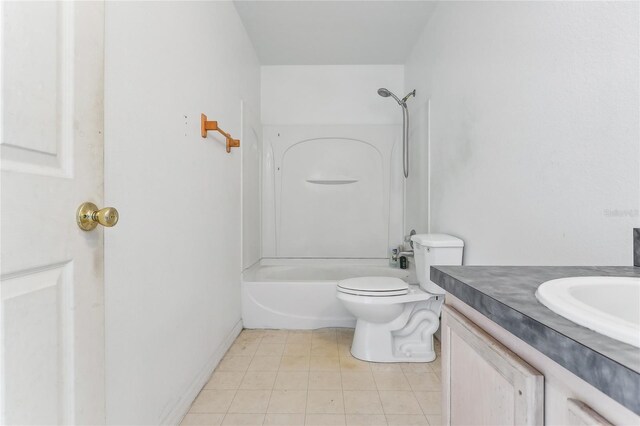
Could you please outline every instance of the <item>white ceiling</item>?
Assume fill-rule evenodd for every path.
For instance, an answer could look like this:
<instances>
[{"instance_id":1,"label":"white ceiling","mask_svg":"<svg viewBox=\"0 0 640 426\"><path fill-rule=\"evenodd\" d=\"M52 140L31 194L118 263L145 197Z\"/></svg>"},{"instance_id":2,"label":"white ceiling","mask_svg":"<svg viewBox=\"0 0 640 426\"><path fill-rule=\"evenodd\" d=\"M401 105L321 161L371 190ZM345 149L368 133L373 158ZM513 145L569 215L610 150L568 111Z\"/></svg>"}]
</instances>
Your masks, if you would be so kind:
<instances>
[{"instance_id":1,"label":"white ceiling","mask_svg":"<svg viewBox=\"0 0 640 426\"><path fill-rule=\"evenodd\" d=\"M273 1L269 0L253 1L235 0L235 6L254 45L263 65L313 65L380 64L403 64L426 23L435 5L434 1L321 1L315 0Z\"/></svg>"}]
</instances>

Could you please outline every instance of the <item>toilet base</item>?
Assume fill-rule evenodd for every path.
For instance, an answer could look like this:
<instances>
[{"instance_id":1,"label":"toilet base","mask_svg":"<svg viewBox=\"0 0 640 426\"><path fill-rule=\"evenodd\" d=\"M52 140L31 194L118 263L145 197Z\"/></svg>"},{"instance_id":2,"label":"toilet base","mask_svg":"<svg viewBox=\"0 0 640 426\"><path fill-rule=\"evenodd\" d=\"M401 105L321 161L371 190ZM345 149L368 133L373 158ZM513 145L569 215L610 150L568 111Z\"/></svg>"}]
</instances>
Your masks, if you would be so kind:
<instances>
[{"instance_id":1,"label":"toilet base","mask_svg":"<svg viewBox=\"0 0 640 426\"><path fill-rule=\"evenodd\" d=\"M434 311L427 309L415 309L404 326L398 329L394 329L393 324L383 324L373 323L358 319L356 325L350 353L356 358L366 361L385 363L400 362L431 362L437 357L434 350L433 335L439 326L439 318Z\"/></svg>"}]
</instances>

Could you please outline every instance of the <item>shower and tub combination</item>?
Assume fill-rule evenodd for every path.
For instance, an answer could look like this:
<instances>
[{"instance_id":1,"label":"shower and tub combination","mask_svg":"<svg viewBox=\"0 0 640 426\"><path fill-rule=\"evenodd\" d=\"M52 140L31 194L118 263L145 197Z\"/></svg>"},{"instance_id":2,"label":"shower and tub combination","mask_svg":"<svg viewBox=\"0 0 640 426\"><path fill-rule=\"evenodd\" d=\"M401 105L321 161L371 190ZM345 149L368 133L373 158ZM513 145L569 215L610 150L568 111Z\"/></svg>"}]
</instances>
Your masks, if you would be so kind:
<instances>
[{"instance_id":1,"label":"shower and tub combination","mask_svg":"<svg viewBox=\"0 0 640 426\"><path fill-rule=\"evenodd\" d=\"M391 276L415 282L410 271L389 266L389 247L399 247L403 240L403 193L401 131L398 125L325 125L321 126L264 126L263 131L262 260L243 272L242 293L243 323L248 328L287 328L354 327L355 319L336 298L336 284L339 280L361 276Z\"/></svg>"},{"instance_id":2,"label":"shower and tub combination","mask_svg":"<svg viewBox=\"0 0 640 426\"><path fill-rule=\"evenodd\" d=\"M249 328L312 329L327 327L353 327L363 322L354 315L353 305L337 298L338 284L352 278L377 277L380 282L404 283L400 292L405 295L410 290L417 300L397 323L409 321L413 315L410 311L430 309L437 314L441 298L429 301L417 286L409 288L406 283L418 284L414 261L405 270L389 265L391 249L404 245L404 180L409 174L409 122L407 101L415 95L415 89L401 99L386 88L377 90L380 96L393 98L402 107L403 125L323 125L263 126L262 191L262 259L243 272L242 289L243 324ZM427 324L417 317L399 340L407 354L420 352L407 349L416 335L419 341L424 327L419 329L414 323ZM423 354L412 360L429 360L431 354ZM356 334L361 342L368 338L356 328ZM396 360L387 356L384 362Z\"/></svg>"}]
</instances>

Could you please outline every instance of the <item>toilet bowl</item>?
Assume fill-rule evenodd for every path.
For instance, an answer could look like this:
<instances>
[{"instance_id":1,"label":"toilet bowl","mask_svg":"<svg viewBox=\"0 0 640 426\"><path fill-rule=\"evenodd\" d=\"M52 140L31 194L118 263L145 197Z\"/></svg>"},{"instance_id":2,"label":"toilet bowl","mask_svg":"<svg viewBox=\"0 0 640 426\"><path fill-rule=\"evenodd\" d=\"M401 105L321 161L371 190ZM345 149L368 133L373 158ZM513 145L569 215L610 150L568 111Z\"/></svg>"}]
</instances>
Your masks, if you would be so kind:
<instances>
[{"instance_id":1,"label":"toilet bowl","mask_svg":"<svg viewBox=\"0 0 640 426\"><path fill-rule=\"evenodd\" d=\"M434 360L436 356L433 346L433 336L439 326L439 317L444 298L444 291L429 279L429 270L431 265L461 265L463 242L458 238L443 234L421 234L411 237L414 244L414 255L419 285L410 285L399 278L387 277L359 277L339 281L337 285L337 297L357 320L351 350L352 355L359 359L375 362L429 362Z\"/></svg>"}]
</instances>

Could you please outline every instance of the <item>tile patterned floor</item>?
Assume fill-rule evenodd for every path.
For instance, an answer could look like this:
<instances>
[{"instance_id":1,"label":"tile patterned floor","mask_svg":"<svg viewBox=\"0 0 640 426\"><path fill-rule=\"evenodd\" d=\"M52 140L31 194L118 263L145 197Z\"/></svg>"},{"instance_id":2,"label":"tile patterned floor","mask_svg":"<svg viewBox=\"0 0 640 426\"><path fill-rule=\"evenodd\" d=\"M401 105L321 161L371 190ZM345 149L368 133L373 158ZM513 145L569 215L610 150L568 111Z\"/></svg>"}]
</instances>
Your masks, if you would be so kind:
<instances>
[{"instance_id":1,"label":"tile patterned floor","mask_svg":"<svg viewBox=\"0 0 640 426\"><path fill-rule=\"evenodd\" d=\"M315 425L320 426L343 425L422 425L439 426L441 421L440 363L439 350L437 345L438 358L433 363L408 363L388 364L363 362L351 356L350 347L353 329L321 329L312 331L260 330L243 330L194 402L182 425Z\"/></svg>"}]
</instances>

